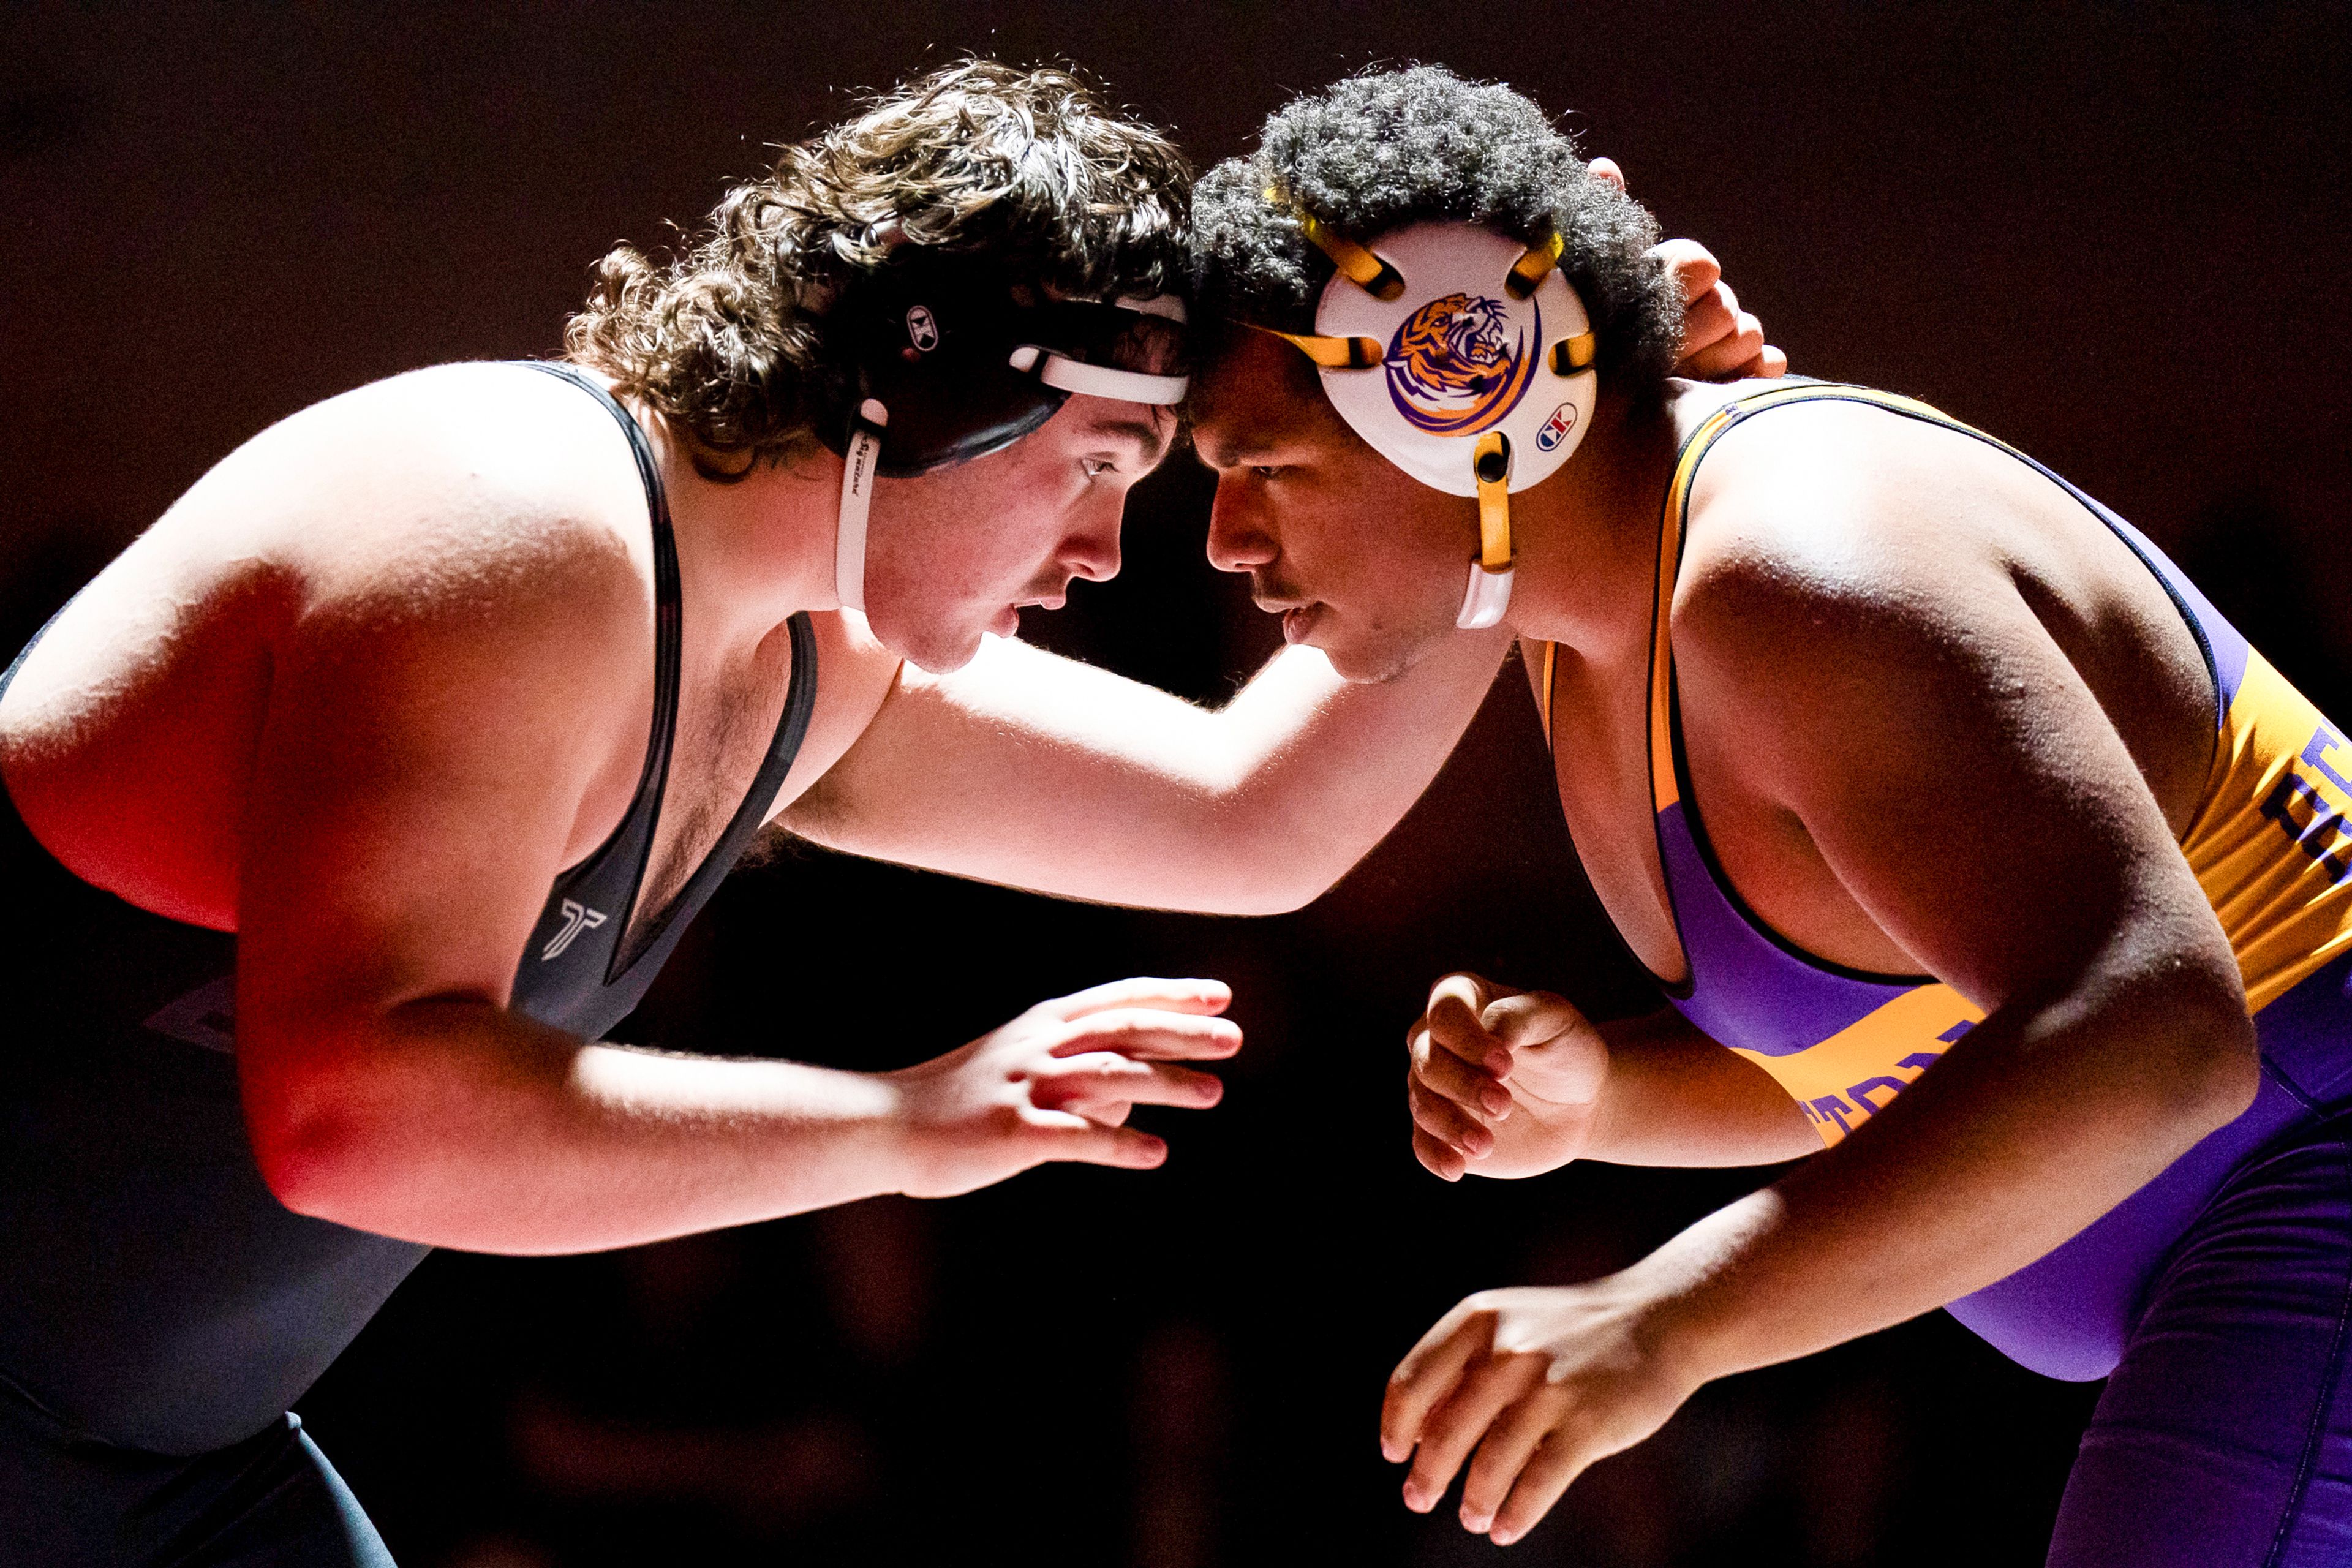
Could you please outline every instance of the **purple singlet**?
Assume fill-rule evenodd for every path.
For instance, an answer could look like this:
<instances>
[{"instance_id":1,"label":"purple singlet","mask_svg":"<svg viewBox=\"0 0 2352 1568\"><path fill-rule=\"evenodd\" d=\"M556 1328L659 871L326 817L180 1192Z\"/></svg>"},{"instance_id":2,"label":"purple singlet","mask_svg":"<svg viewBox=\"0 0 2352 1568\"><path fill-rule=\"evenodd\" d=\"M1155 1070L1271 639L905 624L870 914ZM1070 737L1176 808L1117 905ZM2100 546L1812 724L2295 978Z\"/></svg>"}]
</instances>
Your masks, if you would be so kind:
<instances>
[{"instance_id":1,"label":"purple singlet","mask_svg":"<svg viewBox=\"0 0 2352 1568\"><path fill-rule=\"evenodd\" d=\"M2034 467L2104 521L2158 576L2206 653L2216 693L2217 746L2198 812L2180 844L2238 955L2262 1051L2262 1084L2252 1107L2063 1246L2008 1278L1948 1305L1955 1317L2020 1363L2061 1379L2110 1378L2069 1484L2051 1563L2266 1568L2352 1563L2352 1399L2339 1400L2352 1309L2352 744L2266 663L2164 556L2120 518L2023 454L1912 400L1847 385L1794 382L1725 405L1685 444L1664 510L1653 648L1651 764L1659 850L1690 979L1666 994L1692 1024L1772 1075L1831 1145L1892 1100L1986 1015L1932 977L1863 974L1808 955L1763 925L1722 878L1687 793L1673 710L1668 616L1692 482L1713 441L1737 424L1780 405L1824 399L1871 405L1985 441Z\"/></svg>"}]
</instances>

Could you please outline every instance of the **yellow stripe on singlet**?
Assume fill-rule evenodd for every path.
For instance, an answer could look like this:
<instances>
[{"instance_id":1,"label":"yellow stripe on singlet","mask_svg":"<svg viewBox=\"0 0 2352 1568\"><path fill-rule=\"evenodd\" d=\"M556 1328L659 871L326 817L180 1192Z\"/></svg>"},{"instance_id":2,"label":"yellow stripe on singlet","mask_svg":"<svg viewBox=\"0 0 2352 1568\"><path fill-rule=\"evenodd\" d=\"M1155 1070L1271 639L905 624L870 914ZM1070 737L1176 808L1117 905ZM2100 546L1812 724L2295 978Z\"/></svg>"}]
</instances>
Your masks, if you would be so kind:
<instances>
[{"instance_id":1,"label":"yellow stripe on singlet","mask_svg":"<svg viewBox=\"0 0 2352 1568\"><path fill-rule=\"evenodd\" d=\"M1883 1108L1986 1015L1985 1011L1938 981L1904 991L1851 1025L1801 1052L1776 1057L1734 1046L1727 1048L1763 1069L1802 1108L1825 1147L1835 1144L1853 1127Z\"/></svg>"}]
</instances>

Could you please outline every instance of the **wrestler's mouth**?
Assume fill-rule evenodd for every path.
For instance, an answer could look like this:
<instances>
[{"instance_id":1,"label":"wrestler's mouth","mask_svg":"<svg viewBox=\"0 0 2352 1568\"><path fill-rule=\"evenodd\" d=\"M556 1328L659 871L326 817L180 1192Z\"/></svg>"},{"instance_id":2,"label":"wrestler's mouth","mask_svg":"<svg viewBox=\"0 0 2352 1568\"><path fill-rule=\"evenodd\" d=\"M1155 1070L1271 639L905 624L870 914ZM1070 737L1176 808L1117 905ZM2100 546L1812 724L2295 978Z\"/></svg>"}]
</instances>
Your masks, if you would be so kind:
<instances>
[{"instance_id":1,"label":"wrestler's mouth","mask_svg":"<svg viewBox=\"0 0 2352 1568\"><path fill-rule=\"evenodd\" d=\"M1325 607L1319 601L1255 593L1252 595L1254 604L1261 612L1279 616L1286 643L1295 644L1300 642L1319 617Z\"/></svg>"},{"instance_id":2,"label":"wrestler's mouth","mask_svg":"<svg viewBox=\"0 0 2352 1568\"><path fill-rule=\"evenodd\" d=\"M1061 609L1066 602L1066 595L1057 594L1051 595L1020 600L1007 605L992 620L988 629L993 635L1003 637L1017 636L1021 610L1033 607L1049 611Z\"/></svg>"}]
</instances>

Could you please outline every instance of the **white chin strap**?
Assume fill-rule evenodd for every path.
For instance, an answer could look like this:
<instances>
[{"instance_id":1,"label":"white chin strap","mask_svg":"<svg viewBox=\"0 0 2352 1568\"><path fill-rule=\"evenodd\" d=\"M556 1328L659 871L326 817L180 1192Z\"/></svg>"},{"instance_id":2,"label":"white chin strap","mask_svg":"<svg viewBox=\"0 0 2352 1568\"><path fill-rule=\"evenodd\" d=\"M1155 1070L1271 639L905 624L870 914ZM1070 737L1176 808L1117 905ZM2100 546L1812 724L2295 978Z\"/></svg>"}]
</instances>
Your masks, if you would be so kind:
<instances>
[{"instance_id":1,"label":"white chin strap","mask_svg":"<svg viewBox=\"0 0 2352 1568\"><path fill-rule=\"evenodd\" d=\"M1498 624L1509 607L1515 570L1509 564L1497 571L1489 571L1481 562L1474 559L1469 567L1468 583L1456 624L1461 629L1482 630Z\"/></svg>"},{"instance_id":2,"label":"white chin strap","mask_svg":"<svg viewBox=\"0 0 2352 1568\"><path fill-rule=\"evenodd\" d=\"M1515 567L1507 494L1517 458L1508 437L1500 429L1490 429L1475 438L1471 466L1480 515L1481 552L1471 559L1465 593L1457 618L1457 627L1471 630L1486 629L1500 623L1511 598Z\"/></svg>"},{"instance_id":3,"label":"white chin strap","mask_svg":"<svg viewBox=\"0 0 2352 1568\"><path fill-rule=\"evenodd\" d=\"M881 431L887 422L887 410L877 401L869 398L862 404L844 456L844 468L836 545L836 593L842 607L864 612L864 582L868 519L882 437Z\"/></svg>"}]
</instances>

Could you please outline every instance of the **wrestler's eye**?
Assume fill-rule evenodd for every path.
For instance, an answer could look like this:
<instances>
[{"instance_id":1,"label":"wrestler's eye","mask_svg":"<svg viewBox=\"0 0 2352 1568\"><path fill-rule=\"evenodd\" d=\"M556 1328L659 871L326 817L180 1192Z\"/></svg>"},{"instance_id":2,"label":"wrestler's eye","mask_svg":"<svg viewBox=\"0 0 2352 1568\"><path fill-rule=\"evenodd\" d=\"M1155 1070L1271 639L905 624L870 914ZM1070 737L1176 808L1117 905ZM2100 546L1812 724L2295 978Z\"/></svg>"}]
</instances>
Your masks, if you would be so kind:
<instances>
[{"instance_id":1,"label":"wrestler's eye","mask_svg":"<svg viewBox=\"0 0 2352 1568\"><path fill-rule=\"evenodd\" d=\"M1252 465L1249 471L1253 477L1262 481L1269 481L1280 476L1286 470L1283 465Z\"/></svg>"},{"instance_id":2,"label":"wrestler's eye","mask_svg":"<svg viewBox=\"0 0 2352 1568\"><path fill-rule=\"evenodd\" d=\"M1082 460L1082 467L1087 478L1091 479L1117 471L1116 464L1110 459L1100 458L1088 458Z\"/></svg>"}]
</instances>

